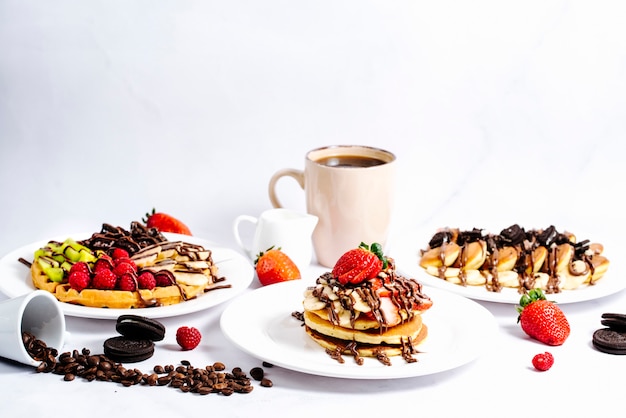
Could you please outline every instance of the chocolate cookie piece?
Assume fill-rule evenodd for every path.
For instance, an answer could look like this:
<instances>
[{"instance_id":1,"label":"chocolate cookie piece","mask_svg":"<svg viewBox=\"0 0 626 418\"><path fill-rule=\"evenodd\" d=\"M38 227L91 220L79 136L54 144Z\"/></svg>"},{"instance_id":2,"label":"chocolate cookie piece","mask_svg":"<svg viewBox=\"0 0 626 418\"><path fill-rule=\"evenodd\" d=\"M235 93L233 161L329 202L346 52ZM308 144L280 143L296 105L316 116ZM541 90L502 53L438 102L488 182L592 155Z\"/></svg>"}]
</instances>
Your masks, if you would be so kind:
<instances>
[{"instance_id":1,"label":"chocolate cookie piece","mask_svg":"<svg viewBox=\"0 0 626 418\"><path fill-rule=\"evenodd\" d=\"M145 360L151 357L154 353L154 344L152 341L145 339L141 340L137 339L130 339L123 336L115 336L104 341L104 354L112 360L121 363L132 363Z\"/></svg>"},{"instance_id":2,"label":"chocolate cookie piece","mask_svg":"<svg viewBox=\"0 0 626 418\"><path fill-rule=\"evenodd\" d=\"M136 315L121 315L117 320L116 329L119 333L127 338L141 340L145 339L153 341L160 341L164 339L165 333L165 327L163 324L156 320Z\"/></svg>"},{"instance_id":3,"label":"chocolate cookie piece","mask_svg":"<svg viewBox=\"0 0 626 418\"><path fill-rule=\"evenodd\" d=\"M619 331L626 332L626 315L617 313L603 313L602 316L601 324L609 327L612 329Z\"/></svg>"},{"instance_id":4,"label":"chocolate cookie piece","mask_svg":"<svg viewBox=\"0 0 626 418\"><path fill-rule=\"evenodd\" d=\"M592 338L592 342L595 348L603 352L618 355L626 355L626 333L621 332L608 328L603 328L595 331Z\"/></svg>"}]
</instances>

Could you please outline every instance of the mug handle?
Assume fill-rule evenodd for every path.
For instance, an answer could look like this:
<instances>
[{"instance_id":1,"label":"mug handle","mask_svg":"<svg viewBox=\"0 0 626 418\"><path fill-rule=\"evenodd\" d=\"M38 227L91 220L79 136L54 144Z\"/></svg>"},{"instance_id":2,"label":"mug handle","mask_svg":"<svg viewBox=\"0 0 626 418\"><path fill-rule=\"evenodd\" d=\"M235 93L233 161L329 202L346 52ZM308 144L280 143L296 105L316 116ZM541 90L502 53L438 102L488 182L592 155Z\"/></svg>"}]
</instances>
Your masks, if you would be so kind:
<instances>
[{"instance_id":1,"label":"mug handle","mask_svg":"<svg viewBox=\"0 0 626 418\"><path fill-rule=\"evenodd\" d=\"M279 179L283 177L291 177L295 179L304 191L304 173L302 170L292 169L283 169L278 171L271 177L268 188L270 200L274 208L281 208L283 207L278 198L276 192L276 185Z\"/></svg>"},{"instance_id":2,"label":"mug handle","mask_svg":"<svg viewBox=\"0 0 626 418\"><path fill-rule=\"evenodd\" d=\"M239 227L242 222L249 222L255 225L258 223L258 219L252 216L246 215L241 215L234 219L233 226L233 234L235 239L237 243L243 251L247 254L252 257L251 253L252 249L245 246L241 238Z\"/></svg>"}]
</instances>

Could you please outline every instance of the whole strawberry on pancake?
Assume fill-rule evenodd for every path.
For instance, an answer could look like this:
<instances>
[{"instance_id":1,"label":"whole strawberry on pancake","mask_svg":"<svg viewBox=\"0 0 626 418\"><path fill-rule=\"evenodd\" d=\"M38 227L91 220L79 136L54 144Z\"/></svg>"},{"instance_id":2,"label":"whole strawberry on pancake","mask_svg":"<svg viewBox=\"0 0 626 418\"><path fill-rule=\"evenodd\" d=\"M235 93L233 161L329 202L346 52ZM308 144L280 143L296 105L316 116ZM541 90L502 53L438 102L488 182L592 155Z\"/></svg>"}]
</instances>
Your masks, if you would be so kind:
<instances>
[{"instance_id":1,"label":"whole strawberry on pancake","mask_svg":"<svg viewBox=\"0 0 626 418\"><path fill-rule=\"evenodd\" d=\"M332 356L340 360L342 354L352 354L360 365L363 357L376 357L385 364L390 364L389 356L401 356L407 361L413 362L417 347L427 336L427 327L422 321L421 314L432 306L432 300L422 292L422 285L415 280L400 276L396 273L394 259L384 256L381 245L376 243L369 246L361 242L358 248L350 250L340 257L333 269L318 278L315 285L306 289L303 303L304 311L303 316L306 332Z\"/></svg>"}]
</instances>

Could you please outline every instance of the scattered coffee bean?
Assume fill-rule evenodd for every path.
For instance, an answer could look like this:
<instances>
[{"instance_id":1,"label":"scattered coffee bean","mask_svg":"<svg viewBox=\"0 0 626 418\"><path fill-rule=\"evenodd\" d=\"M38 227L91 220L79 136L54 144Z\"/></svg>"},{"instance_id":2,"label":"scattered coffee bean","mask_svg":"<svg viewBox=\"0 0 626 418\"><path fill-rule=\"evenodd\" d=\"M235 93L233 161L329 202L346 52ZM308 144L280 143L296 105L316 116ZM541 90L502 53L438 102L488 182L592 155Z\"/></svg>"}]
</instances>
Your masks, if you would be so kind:
<instances>
[{"instance_id":1,"label":"scattered coffee bean","mask_svg":"<svg viewBox=\"0 0 626 418\"><path fill-rule=\"evenodd\" d=\"M263 367L270 368L274 367L274 365L268 362L264 361L263 360L262 365Z\"/></svg>"},{"instance_id":2,"label":"scattered coffee bean","mask_svg":"<svg viewBox=\"0 0 626 418\"><path fill-rule=\"evenodd\" d=\"M151 374L144 374L138 369L126 369L123 364L114 362L103 354L93 355L85 348L81 351L75 350L58 354L54 348L47 347L44 342L37 340L32 334L24 333L23 340L29 354L42 362L35 371L63 375L64 381L74 381L77 377L90 381L97 380L118 383L126 387L142 384L150 386L168 386L179 390L185 393L195 393L201 395L216 393L229 396L235 393L249 393L254 389L249 378L240 367L233 368L230 373L223 371L227 368L223 363L217 362L202 368L196 368L187 360L182 360L180 366L168 365L155 365ZM261 386L272 387L272 382L262 377Z\"/></svg>"},{"instance_id":3,"label":"scattered coffee bean","mask_svg":"<svg viewBox=\"0 0 626 418\"><path fill-rule=\"evenodd\" d=\"M251 369L250 372L251 377L257 381L261 381L263 379L264 375L264 370L260 367L255 367Z\"/></svg>"}]
</instances>

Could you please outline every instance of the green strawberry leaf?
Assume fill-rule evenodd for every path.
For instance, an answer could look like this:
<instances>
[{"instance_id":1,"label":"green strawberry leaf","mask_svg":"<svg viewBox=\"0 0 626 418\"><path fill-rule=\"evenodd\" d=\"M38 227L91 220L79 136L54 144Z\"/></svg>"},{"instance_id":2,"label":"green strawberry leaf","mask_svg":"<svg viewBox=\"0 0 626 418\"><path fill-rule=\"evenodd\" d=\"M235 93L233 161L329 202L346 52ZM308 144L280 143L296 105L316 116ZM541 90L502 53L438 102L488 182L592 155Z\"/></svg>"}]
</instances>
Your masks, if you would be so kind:
<instances>
[{"instance_id":1,"label":"green strawberry leaf","mask_svg":"<svg viewBox=\"0 0 626 418\"><path fill-rule=\"evenodd\" d=\"M142 222L146 225L150 217L156 213L155 208L152 208L152 212L147 212L145 216L145 218L142 218Z\"/></svg>"},{"instance_id":2,"label":"green strawberry leaf","mask_svg":"<svg viewBox=\"0 0 626 418\"><path fill-rule=\"evenodd\" d=\"M371 246L370 250L383 262L383 270L387 268L388 264L388 260L387 259L384 255L382 247L379 243L373 243Z\"/></svg>"},{"instance_id":3,"label":"green strawberry leaf","mask_svg":"<svg viewBox=\"0 0 626 418\"><path fill-rule=\"evenodd\" d=\"M519 306L517 306L517 311L520 316L518 316L518 323L520 320L521 313L525 307L537 301L542 300L547 300L541 288L535 288L528 291L528 293L521 296Z\"/></svg>"}]
</instances>

